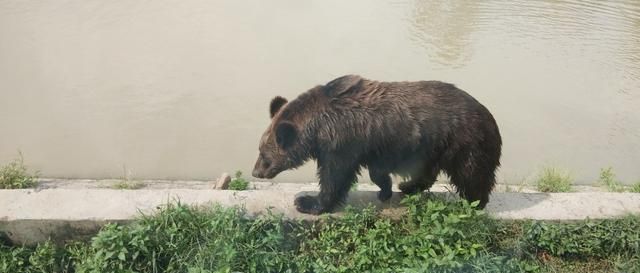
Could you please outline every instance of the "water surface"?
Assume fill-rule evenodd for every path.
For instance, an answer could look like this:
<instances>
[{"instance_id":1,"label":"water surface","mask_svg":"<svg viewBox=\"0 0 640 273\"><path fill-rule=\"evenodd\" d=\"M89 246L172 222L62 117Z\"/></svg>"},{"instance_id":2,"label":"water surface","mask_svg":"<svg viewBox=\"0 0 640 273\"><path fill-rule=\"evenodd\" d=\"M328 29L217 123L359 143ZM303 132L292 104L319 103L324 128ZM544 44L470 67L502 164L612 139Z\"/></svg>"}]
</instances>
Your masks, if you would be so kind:
<instances>
[{"instance_id":1,"label":"water surface","mask_svg":"<svg viewBox=\"0 0 640 273\"><path fill-rule=\"evenodd\" d=\"M436 79L451 82L472 94L494 113L502 132L504 144L500 181L515 183L532 178L542 165L549 164L570 169L581 184L596 181L600 167L611 166L626 184L640 178L640 1L550 1L499 0L477 1L254 1L100 1L96 0L40 1L0 0L0 163L6 163L21 150L29 164L49 177L117 177L127 175L139 178L179 178L204 179L240 169L249 174L256 156L259 136L268 124L268 101L277 94L292 98L310 88L344 74L358 74L371 79L393 81ZM311 162L305 168L280 175L276 181L314 181L314 167Z\"/></svg>"}]
</instances>

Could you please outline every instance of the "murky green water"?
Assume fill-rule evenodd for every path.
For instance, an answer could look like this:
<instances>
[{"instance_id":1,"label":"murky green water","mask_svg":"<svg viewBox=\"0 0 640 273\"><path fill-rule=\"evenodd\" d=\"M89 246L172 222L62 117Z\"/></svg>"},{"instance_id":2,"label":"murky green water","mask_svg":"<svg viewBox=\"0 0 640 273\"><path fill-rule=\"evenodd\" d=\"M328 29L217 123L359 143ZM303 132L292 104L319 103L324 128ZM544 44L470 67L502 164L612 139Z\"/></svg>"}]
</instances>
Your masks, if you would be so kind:
<instances>
[{"instance_id":1,"label":"murky green water","mask_svg":"<svg viewBox=\"0 0 640 273\"><path fill-rule=\"evenodd\" d=\"M452 82L471 93L493 112L503 133L504 151L500 180L515 183L532 176L542 164L551 164L571 169L581 184L596 180L600 167L613 166L620 179L628 183L640 178L640 1L505 1L325 1L100 1L96 0L42 1L0 0L0 164L9 161L20 148L28 162L45 176L72 177L122 177L124 165L133 178L207 178L238 169L250 170L256 157L259 136L268 123L267 103L275 94L291 98L311 87L350 72L378 80L442 80ZM277 181L313 181L313 163L304 168L278 176Z\"/></svg>"}]
</instances>

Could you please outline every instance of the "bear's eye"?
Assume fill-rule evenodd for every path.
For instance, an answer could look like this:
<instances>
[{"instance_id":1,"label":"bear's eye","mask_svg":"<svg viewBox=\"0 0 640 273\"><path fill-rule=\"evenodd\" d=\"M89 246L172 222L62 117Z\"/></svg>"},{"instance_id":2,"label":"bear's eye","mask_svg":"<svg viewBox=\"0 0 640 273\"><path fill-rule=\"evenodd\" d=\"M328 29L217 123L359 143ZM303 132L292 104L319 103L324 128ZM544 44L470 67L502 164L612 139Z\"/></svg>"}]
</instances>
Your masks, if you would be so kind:
<instances>
[{"instance_id":1,"label":"bear's eye","mask_svg":"<svg viewBox=\"0 0 640 273\"><path fill-rule=\"evenodd\" d=\"M268 159L267 158L264 153L261 152L260 155L259 154L262 163L262 167L264 168L268 168L271 164L271 161Z\"/></svg>"},{"instance_id":2,"label":"bear's eye","mask_svg":"<svg viewBox=\"0 0 640 273\"><path fill-rule=\"evenodd\" d=\"M263 159L262 162L263 168L268 168L270 166L271 162L268 160L267 159Z\"/></svg>"}]
</instances>

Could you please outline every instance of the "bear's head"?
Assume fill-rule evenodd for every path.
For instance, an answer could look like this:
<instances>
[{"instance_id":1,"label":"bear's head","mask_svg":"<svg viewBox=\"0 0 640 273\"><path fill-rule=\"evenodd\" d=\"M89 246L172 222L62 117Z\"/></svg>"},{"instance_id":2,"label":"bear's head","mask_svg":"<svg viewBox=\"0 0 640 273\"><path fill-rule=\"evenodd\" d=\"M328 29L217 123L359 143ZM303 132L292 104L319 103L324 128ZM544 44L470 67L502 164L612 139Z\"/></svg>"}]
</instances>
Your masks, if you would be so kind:
<instances>
[{"instance_id":1,"label":"bear's head","mask_svg":"<svg viewBox=\"0 0 640 273\"><path fill-rule=\"evenodd\" d=\"M293 122L282 118L278 113L288 102L284 97L277 96L270 102L270 108L271 124L263 134L260 141L258 158L252 173L253 177L271 179L284 170L295 168L299 166L303 163L297 155L301 145L299 139L299 130Z\"/></svg>"}]
</instances>

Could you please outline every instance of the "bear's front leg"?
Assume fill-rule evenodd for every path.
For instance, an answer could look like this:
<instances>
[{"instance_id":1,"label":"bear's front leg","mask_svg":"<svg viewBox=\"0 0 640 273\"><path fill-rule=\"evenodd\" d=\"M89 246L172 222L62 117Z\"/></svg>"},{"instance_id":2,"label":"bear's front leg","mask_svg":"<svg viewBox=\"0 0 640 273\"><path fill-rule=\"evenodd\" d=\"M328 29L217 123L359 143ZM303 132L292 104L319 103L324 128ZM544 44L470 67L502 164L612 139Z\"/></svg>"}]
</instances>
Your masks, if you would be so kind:
<instances>
[{"instance_id":1,"label":"bear's front leg","mask_svg":"<svg viewBox=\"0 0 640 273\"><path fill-rule=\"evenodd\" d=\"M318 196L301 196L296 198L294 203L299 212L317 215L323 213L332 212L334 208L344 202L351 186L356 180L357 170L357 165L340 163L339 161L332 161L318 160L318 172L320 180L320 192Z\"/></svg>"},{"instance_id":2,"label":"bear's front leg","mask_svg":"<svg viewBox=\"0 0 640 273\"><path fill-rule=\"evenodd\" d=\"M389 173L382 171L379 169L374 167L370 167L369 170L371 180L378 186L379 186L380 190L378 193L378 199L382 202L388 201L392 196L392 182Z\"/></svg>"},{"instance_id":3,"label":"bear's front leg","mask_svg":"<svg viewBox=\"0 0 640 273\"><path fill-rule=\"evenodd\" d=\"M294 202L295 205L297 210L302 213L312 214L314 215L318 215L324 212L324 208L320 205L320 203L317 196L310 196L306 195L308 196L301 196L296 198Z\"/></svg>"}]
</instances>

